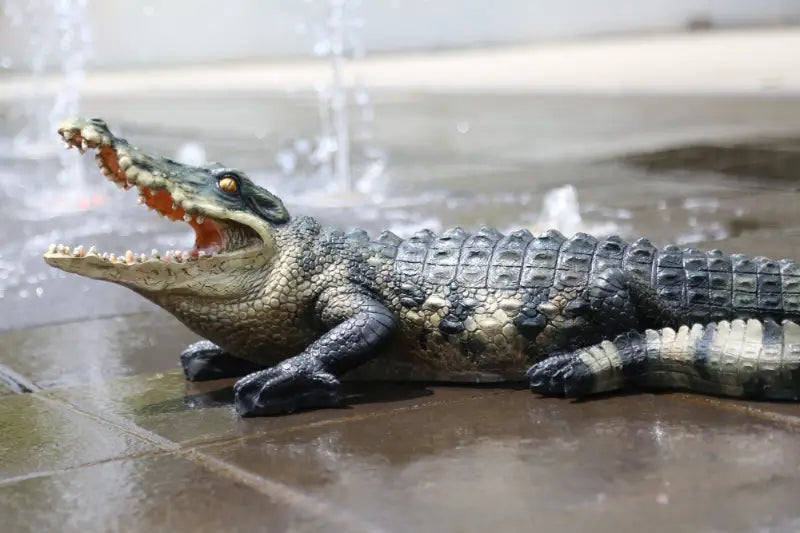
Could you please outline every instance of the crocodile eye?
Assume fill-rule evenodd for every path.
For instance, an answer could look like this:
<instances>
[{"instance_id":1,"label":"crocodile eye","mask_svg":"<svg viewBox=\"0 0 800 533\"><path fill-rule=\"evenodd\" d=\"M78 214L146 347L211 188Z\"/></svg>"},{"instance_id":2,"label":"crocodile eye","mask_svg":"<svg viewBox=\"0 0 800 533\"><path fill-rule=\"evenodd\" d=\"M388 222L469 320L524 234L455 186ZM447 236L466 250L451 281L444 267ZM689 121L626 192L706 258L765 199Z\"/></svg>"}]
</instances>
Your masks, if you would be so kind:
<instances>
[{"instance_id":1,"label":"crocodile eye","mask_svg":"<svg viewBox=\"0 0 800 533\"><path fill-rule=\"evenodd\" d=\"M236 179L230 176L222 176L218 181L218 185L220 189L226 192L231 193L236 193L238 189L238 185Z\"/></svg>"}]
</instances>

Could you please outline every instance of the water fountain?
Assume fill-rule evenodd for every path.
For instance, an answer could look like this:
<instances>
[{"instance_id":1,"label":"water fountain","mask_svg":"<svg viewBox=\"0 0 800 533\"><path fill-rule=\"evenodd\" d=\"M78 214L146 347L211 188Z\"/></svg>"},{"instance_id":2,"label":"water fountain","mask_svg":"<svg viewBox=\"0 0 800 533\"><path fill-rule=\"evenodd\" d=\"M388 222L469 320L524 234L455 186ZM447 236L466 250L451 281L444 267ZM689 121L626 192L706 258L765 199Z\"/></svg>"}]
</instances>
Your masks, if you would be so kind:
<instances>
[{"instance_id":1,"label":"water fountain","mask_svg":"<svg viewBox=\"0 0 800 533\"><path fill-rule=\"evenodd\" d=\"M18 30L25 46L16 63L7 54L0 58L0 68L15 68L20 79L27 73L26 89L17 94L8 109L9 118L0 132L0 151L3 161L0 171L0 204L4 205L3 214L10 230L8 239L0 243L0 300L7 294L16 294L22 299L32 296L42 297L44 292L41 283L53 276L39 266L39 246L47 239L58 238L64 234L65 216L92 208L105 202L97 192L84 185L84 160L63 148L54 132L63 117L78 114L79 88L91 50L91 40L87 12L87 0L0 0L0 11L13 31ZM52 71L58 72L59 89L53 95L50 82ZM98 225L95 220L84 220L83 225L96 231ZM51 221L55 219L61 220L55 230Z\"/></svg>"},{"instance_id":2,"label":"water fountain","mask_svg":"<svg viewBox=\"0 0 800 533\"><path fill-rule=\"evenodd\" d=\"M2 8L12 27L22 28L27 39L27 47L23 70L29 73L28 91L19 95L13 108L18 112L11 125L19 123L18 130L11 132L9 138L0 139L5 154L27 166L23 169L30 177L41 176L50 183L54 174L59 188L43 187L39 196L22 195L23 212L41 219L85 209L99 202L84 185L84 164L75 154L65 151L54 132L58 124L64 117L77 115L79 110L79 86L85 75L86 64L91 54L91 35L87 12L87 0L4 0ZM57 68L60 75L60 85L54 96L49 94L46 77L51 66ZM15 186L16 180L0 180L0 185ZM18 191L4 187L3 193L13 197ZM70 191L66 198L63 191Z\"/></svg>"},{"instance_id":3,"label":"water fountain","mask_svg":"<svg viewBox=\"0 0 800 533\"><path fill-rule=\"evenodd\" d=\"M386 154L372 144L372 124L374 112L369 93L361 80L349 81L346 70L365 56L365 48L361 36L364 20L359 14L361 0L306 0L310 10L311 27L304 23L299 26L299 31L314 36L313 54L330 65L330 81L315 87L320 130L315 139L296 139L291 147L278 153L277 159L285 174L294 175L307 169L314 181L323 185L312 189L323 191L322 195L303 195L306 202L345 206L381 200L381 180L386 163Z\"/></svg>"},{"instance_id":4,"label":"water fountain","mask_svg":"<svg viewBox=\"0 0 800 533\"><path fill-rule=\"evenodd\" d=\"M77 114L79 100L78 87L84 77L86 64L91 52L91 37L86 10L88 0L4 0L2 12L9 20L12 26L23 28L28 38L27 69L30 73L31 91L21 97L20 103L22 128L13 136L12 150L18 157L35 158L50 157L63 153L53 133L57 124L65 117ZM57 65L63 76L62 86L53 99L47 97L45 85L45 75L50 64ZM8 67L13 66L7 58L3 63Z\"/></svg>"}]
</instances>

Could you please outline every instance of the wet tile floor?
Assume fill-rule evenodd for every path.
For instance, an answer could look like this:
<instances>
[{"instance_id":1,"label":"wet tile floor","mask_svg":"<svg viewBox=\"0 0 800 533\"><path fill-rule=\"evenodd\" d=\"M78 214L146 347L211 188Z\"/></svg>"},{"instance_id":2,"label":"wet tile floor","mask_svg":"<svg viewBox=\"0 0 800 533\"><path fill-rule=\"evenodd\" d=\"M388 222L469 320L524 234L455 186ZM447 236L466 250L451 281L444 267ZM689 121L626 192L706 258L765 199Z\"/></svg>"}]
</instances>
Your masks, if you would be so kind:
<instances>
[{"instance_id":1,"label":"wet tile floor","mask_svg":"<svg viewBox=\"0 0 800 533\"><path fill-rule=\"evenodd\" d=\"M187 384L176 366L181 347L197 338L171 317L119 288L73 277L48 279L42 300L6 298L0 335L0 375L9 372L34 393L22 394L0 381L0 531L279 531L320 532L490 531L800 531L800 405L738 402L684 394L610 396L579 402L540 398L523 389L412 384L348 384L349 406L276 418L240 419L232 409L232 380ZM702 113L721 117L713 132L761 121L765 133L773 122L800 131L800 105L766 99L753 102L640 100L599 105L609 117L628 116L585 133L562 115L598 108L597 100L548 99L540 108L520 97L506 104L525 116L547 108L546 117L529 120L554 154L566 146L551 140L559 135L598 148L598 160L525 162L527 143L504 141L524 138L480 99L426 99L413 117L398 103L393 128L385 128L382 141L394 156L392 169L409 177L398 185L412 191L426 178L460 202L440 218L445 225L476 220L501 226L528 221L529 204L506 205L495 195L480 203L488 183L501 183L511 196L531 192L535 207L547 189L570 181L595 206L628 213L615 221L625 235L645 234L662 243L688 233L685 242L755 255L796 256L800 246L800 219L793 184L743 182L711 175L642 174L608 160L603 142L663 146L665 134L704 136ZM38 239L63 218L41 223L22 222L5 212L0 217ZM439 121L467 116L472 127L469 137L435 130ZM163 102L136 115L167 124ZM143 233L124 233L125 239L147 243L160 229L142 225ZM412 218L422 219L442 206L435 202L413 208ZM692 229L707 222L720 224L724 239ZM324 211L326 222L342 225L353 212ZM236 164L251 168L254 151L238 151ZM357 223L383 226L385 212L369 222L369 213ZM110 234L99 232L99 243L113 241L120 228ZM126 212L115 216L144 225L147 218L127 218ZM231 145L220 142L208 150L223 152ZM427 108L437 108L436 121L427 119ZM597 216L598 209L584 206L586 217ZM651 127L650 139L636 132Z\"/></svg>"},{"instance_id":2,"label":"wet tile floor","mask_svg":"<svg viewBox=\"0 0 800 533\"><path fill-rule=\"evenodd\" d=\"M45 390L31 394L0 395L0 509L5 531L534 531L640 531L644 522L650 531L796 531L800 526L800 406L729 401L682 394L632 394L579 402L540 398L523 389L412 384L350 384L348 408L306 412L279 418L240 419L232 409L231 379L197 384L186 383L176 367L176 353L189 337L162 312L114 318L132 336L147 337L151 366L145 373L125 361L136 354L113 343L97 343L90 354L99 361L112 361L99 377L90 372L80 343L64 342L58 351L50 343L60 325L29 330L24 351L16 332L1 335L5 361L12 367L27 368L25 358L32 353L42 367L64 367L67 378L60 382L47 373L27 373L31 381ZM73 323L68 337L87 338L110 325L107 320Z\"/></svg>"},{"instance_id":3,"label":"wet tile floor","mask_svg":"<svg viewBox=\"0 0 800 533\"><path fill-rule=\"evenodd\" d=\"M800 525L797 495L800 490L800 406L727 401L682 394L613 396L580 402L546 399L515 388L379 384L351 384L348 408L307 412L279 418L240 419L232 409L231 380L188 384L176 367L177 352L193 338L165 313L155 312L1 334L4 362L23 373L42 392L0 395L0 514L8 531L219 531L488 531L556 530L639 531L645 519L650 531L795 531ZM117 338L115 342L96 341L98 335Z\"/></svg>"}]
</instances>

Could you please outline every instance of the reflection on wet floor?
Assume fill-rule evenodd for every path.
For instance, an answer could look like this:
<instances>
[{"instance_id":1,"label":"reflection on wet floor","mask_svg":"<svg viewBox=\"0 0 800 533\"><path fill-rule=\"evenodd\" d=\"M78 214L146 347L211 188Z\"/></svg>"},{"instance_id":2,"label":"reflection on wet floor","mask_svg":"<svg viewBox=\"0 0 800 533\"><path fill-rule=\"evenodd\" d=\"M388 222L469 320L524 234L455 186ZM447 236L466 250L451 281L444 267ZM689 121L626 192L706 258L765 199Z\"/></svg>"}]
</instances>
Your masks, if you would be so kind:
<instances>
[{"instance_id":1,"label":"reflection on wet floor","mask_svg":"<svg viewBox=\"0 0 800 533\"><path fill-rule=\"evenodd\" d=\"M127 290L46 268L40 256L52 241L119 251L191 247L189 228L153 216L97 173L90 156L77 161L88 166L82 186L58 182L55 160L17 160L0 156L0 288L0 364L41 393L20 394L0 379L0 517L11 517L10 530L231 530L352 531L510 531L531 530L654 531L797 531L800 527L796 496L800 489L799 406L712 400L689 395L631 394L581 402L546 399L512 387L470 387L423 384L348 384L349 407L298 413L287 417L242 420L232 408L232 380L188 384L176 366L181 347L197 338L174 319ZM798 257L800 224L793 174L776 176L774 161L790 161L800 153L792 139L800 127L800 100L752 98L510 96L379 94L375 141L389 153L386 168L354 193L331 192L327 184L289 172L280 150L313 134L315 110L303 99L196 100L175 105L171 97L85 103L87 114L105 117L138 145L170 156L221 161L242 168L283 198L292 214L310 214L331 225L410 234L425 226L438 231L451 226L546 229L650 237L656 245L671 242L774 257ZM722 146L725 150L696 152L679 146ZM768 150L792 154L773 160Z\"/></svg>"}]
</instances>

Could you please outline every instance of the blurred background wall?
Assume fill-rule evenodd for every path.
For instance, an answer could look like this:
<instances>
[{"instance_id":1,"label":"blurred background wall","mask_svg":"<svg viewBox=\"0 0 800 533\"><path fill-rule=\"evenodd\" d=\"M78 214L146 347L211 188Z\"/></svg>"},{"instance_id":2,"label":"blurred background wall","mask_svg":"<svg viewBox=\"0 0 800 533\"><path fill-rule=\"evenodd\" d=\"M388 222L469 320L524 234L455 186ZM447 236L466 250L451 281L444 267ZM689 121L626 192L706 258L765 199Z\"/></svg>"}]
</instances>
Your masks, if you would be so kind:
<instances>
[{"instance_id":1,"label":"blurred background wall","mask_svg":"<svg viewBox=\"0 0 800 533\"><path fill-rule=\"evenodd\" d=\"M594 36L613 33L669 31L747 25L776 25L800 22L800 0L607 0L567 0L556 2L549 0L375 0L363 2L358 11L365 22L361 34L364 46L371 53L416 50L429 50ZM147 0L87 0L93 43L93 68L116 68L307 56L312 52L315 28L309 21L320 19L320 2L293 0ZM10 17L0 14L0 63L12 69L23 67L28 37L25 27L16 27Z\"/></svg>"}]
</instances>

